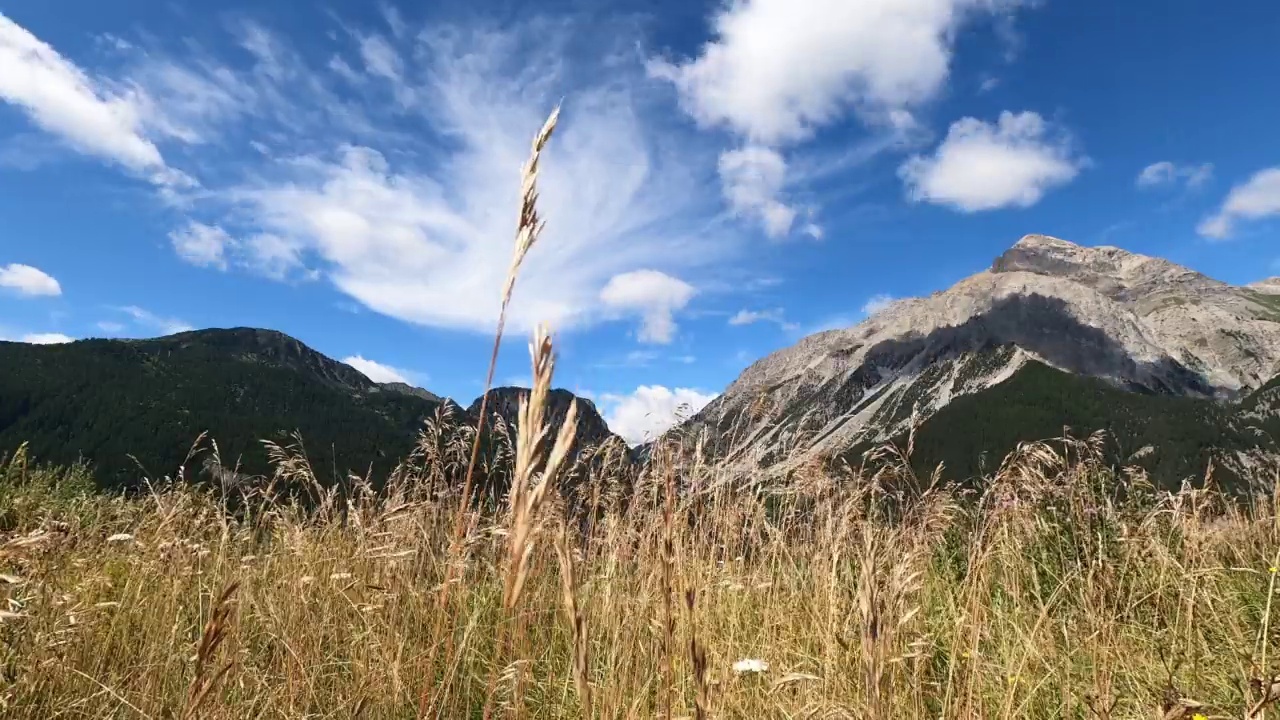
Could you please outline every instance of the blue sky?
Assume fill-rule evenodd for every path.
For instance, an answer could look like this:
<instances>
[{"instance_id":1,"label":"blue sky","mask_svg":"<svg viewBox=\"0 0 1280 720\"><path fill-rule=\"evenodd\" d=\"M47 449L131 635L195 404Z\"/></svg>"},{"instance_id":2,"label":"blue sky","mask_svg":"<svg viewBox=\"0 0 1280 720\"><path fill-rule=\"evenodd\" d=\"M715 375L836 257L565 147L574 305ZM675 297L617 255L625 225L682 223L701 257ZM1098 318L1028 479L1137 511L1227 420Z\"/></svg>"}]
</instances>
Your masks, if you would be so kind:
<instances>
[{"instance_id":1,"label":"blue sky","mask_svg":"<svg viewBox=\"0 0 1280 720\"><path fill-rule=\"evenodd\" d=\"M1223 3L1092 0L747 0L727 4L684 0L430 3L310 2L199 3L0 0L0 336L24 341L153 336L192 327L258 326L281 330L382 380L398 376L465 403L479 393L514 230L521 167L533 134L557 101L564 100L562 123L544 159L541 189L547 228L519 280L497 379L512 383L527 376L526 340L536 321L551 323L560 353L557 383L596 399L616 429L636 440L669 424L678 406L704 403L754 360L815 330L855 323L888 298L928 294L982 269L1021 236L1032 232L1163 256L1224 280L1245 284L1280 272L1274 240L1280 215L1280 106L1272 86L1280 60L1280 6L1270 0Z\"/></svg>"}]
</instances>

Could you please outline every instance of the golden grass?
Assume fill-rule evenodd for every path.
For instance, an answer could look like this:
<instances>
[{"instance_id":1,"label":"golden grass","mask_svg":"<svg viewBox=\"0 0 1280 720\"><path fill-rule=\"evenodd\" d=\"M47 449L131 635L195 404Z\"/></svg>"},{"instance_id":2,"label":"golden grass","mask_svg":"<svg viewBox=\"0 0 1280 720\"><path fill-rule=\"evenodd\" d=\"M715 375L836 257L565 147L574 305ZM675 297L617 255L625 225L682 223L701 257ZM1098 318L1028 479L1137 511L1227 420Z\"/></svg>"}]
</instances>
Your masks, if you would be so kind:
<instances>
[{"instance_id":1,"label":"golden grass","mask_svg":"<svg viewBox=\"0 0 1280 720\"><path fill-rule=\"evenodd\" d=\"M323 519L301 508L265 507L229 516L220 495L176 485L133 500L59 491L77 471L4 469L0 513L7 523L2 564L3 717L83 717L415 717L423 682L430 682L435 717L476 717L492 699L494 714L544 718L649 718L665 713L668 696L674 717L1150 717L1192 708L1207 716L1242 717L1249 706L1273 701L1272 672L1261 659L1276 656L1268 615L1278 537L1271 497L1241 506L1202 489L1160 496L1127 477L1124 502L1111 500L1118 479L1080 447L1066 464L1047 445L1028 448L974 497L938 488L905 507L861 477L784 493L756 493L706 481L697 492L682 468L658 468L639 476L635 494L613 493L594 523L567 515L556 497L526 536L518 603L509 595L513 536L509 511L470 523L460 558L449 557L456 494L420 494L409 472L383 491L348 501L343 514ZM424 669L448 562L458 563L446 630L453 648ZM734 674L732 664L748 657L769 663L767 672ZM669 508L664 491L669 475L680 479Z\"/></svg>"}]
</instances>

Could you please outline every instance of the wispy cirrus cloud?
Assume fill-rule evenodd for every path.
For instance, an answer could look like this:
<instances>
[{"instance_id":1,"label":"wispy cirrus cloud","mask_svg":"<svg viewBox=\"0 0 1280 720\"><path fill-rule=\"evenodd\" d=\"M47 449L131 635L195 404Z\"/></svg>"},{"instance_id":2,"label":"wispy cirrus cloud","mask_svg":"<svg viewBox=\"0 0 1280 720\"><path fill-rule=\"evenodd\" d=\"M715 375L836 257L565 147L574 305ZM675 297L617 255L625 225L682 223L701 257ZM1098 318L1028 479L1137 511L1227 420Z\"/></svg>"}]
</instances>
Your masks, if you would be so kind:
<instances>
[{"instance_id":1,"label":"wispy cirrus cloud","mask_svg":"<svg viewBox=\"0 0 1280 720\"><path fill-rule=\"evenodd\" d=\"M705 269L735 252L738 238L706 227L723 202L704 182L717 172L714 153L667 118L662 82L648 77L630 26L614 39L583 43L573 20L531 21L501 30L475 26L412 27L396 13L384 10L385 29L345 28L333 53L313 61L267 27L245 20L232 24L233 39L250 63L223 58L197 46L180 56L148 42L112 44L120 60L113 74L86 70L7 18L3 30L11 48L3 58L21 60L21 85L6 73L0 96L27 109L34 123L81 150L139 173L169 177L165 193L191 217L169 235L174 252L183 261L221 271L249 271L269 278L322 277L361 305L391 317L431 327L489 332L511 252L513 221L529 139L556 102L565 101L562 123L545 157L540 182L542 212L549 222L542 241L523 269L509 321L513 332L526 332L541 320L565 331L633 313L641 318L641 341L668 342L676 327L673 317L692 297L680 276ZM610 283L645 270L673 278L665 297L642 307L599 302ZM181 170L162 151L168 142L183 147ZM55 84L57 100L45 100L34 88Z\"/></svg>"},{"instance_id":2,"label":"wispy cirrus cloud","mask_svg":"<svg viewBox=\"0 0 1280 720\"><path fill-rule=\"evenodd\" d=\"M141 88L92 76L7 16L0 14L0 67L6 68L0 75L0 99L21 109L34 124L78 151L107 160L160 186L185 188L195 184L191 177L167 164L157 144L160 139L189 139L159 111L159 104Z\"/></svg>"},{"instance_id":3,"label":"wispy cirrus cloud","mask_svg":"<svg viewBox=\"0 0 1280 720\"><path fill-rule=\"evenodd\" d=\"M134 326L142 330L150 332L157 332L166 335L190 331L194 329L192 325L176 318L162 316L137 306L125 306L115 309L130 318Z\"/></svg>"},{"instance_id":4,"label":"wispy cirrus cloud","mask_svg":"<svg viewBox=\"0 0 1280 720\"><path fill-rule=\"evenodd\" d=\"M1214 166L1210 163L1206 163L1198 165L1182 165L1169 161L1160 161L1146 166L1139 174L1135 182L1139 188L1147 189L1165 186L1184 185L1188 188L1193 189L1201 187L1212 179Z\"/></svg>"},{"instance_id":5,"label":"wispy cirrus cloud","mask_svg":"<svg viewBox=\"0 0 1280 720\"><path fill-rule=\"evenodd\" d=\"M742 326L765 322L776 324L781 328L788 331L798 329L798 324L787 321L783 308L776 308L761 310L750 310L743 308L729 318L728 324L732 326Z\"/></svg>"}]
</instances>

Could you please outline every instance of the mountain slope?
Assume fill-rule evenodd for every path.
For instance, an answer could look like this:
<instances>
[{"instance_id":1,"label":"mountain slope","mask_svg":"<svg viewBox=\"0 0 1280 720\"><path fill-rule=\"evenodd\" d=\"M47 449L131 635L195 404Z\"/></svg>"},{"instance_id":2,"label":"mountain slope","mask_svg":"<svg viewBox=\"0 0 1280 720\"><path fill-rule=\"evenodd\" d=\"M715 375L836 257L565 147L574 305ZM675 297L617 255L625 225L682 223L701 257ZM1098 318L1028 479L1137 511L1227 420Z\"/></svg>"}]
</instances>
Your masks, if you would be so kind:
<instances>
[{"instance_id":1,"label":"mountain slope","mask_svg":"<svg viewBox=\"0 0 1280 720\"><path fill-rule=\"evenodd\" d=\"M1010 378L982 392L959 397L926 420L916 429L912 462L918 474L927 475L942 463L947 477L964 480L993 472L1004 457L1021 442L1061 437L1065 434L1080 438L1100 429L1106 431L1104 454L1113 463L1143 467L1158 486L1175 489L1184 478L1202 476L1211 458L1215 462L1219 479L1228 487L1236 484L1234 453L1272 450L1270 441L1249 430L1257 424L1241 416L1241 406L1208 399L1121 389L1103 380L1067 373L1032 360L1017 370ZM867 444L846 453L847 460L856 464ZM896 441L905 447L905 436Z\"/></svg>"},{"instance_id":2,"label":"mountain slope","mask_svg":"<svg viewBox=\"0 0 1280 720\"><path fill-rule=\"evenodd\" d=\"M1230 286L1164 260L1133 254L1113 247L1086 248L1045 236L1026 236L995 261L991 269L966 278L948 290L927 297L900 301L853 328L818 333L755 363L683 428L708 431L708 451L724 464L784 468L812 458L831 458L854 448L901 437L913 421L924 422L961 398L995 389L1033 362L1075 377L1096 379L1123 393L1225 401L1241 398L1275 374L1280 361L1280 318L1272 297L1256 289ZM986 448L969 447L975 457Z\"/></svg>"},{"instance_id":3,"label":"mountain slope","mask_svg":"<svg viewBox=\"0 0 1280 720\"><path fill-rule=\"evenodd\" d=\"M244 474L266 473L266 457L259 440L287 441L288 432L301 431L318 474L329 481L353 471L364 475L370 464L383 471L409 450L416 428L440 403L397 392L386 392L353 368L330 359L281 333L248 329L196 331L144 341L93 340L49 347L0 342L0 427L0 449L8 451L27 441L32 455L44 461L65 463L84 458L95 464L100 481L112 485L132 485L143 475L139 465L152 477L175 473L195 438L206 430L218 443L223 462L229 466L239 457Z\"/></svg>"},{"instance_id":4,"label":"mountain slope","mask_svg":"<svg viewBox=\"0 0 1280 720\"><path fill-rule=\"evenodd\" d=\"M238 458L241 475L262 475L270 469L260 440L289 442L289 433L300 432L318 478L326 483L344 479L349 473L383 475L411 450L423 421L447 402L460 422L470 424L476 419L448 400L403 384L379 385L349 366L326 357L287 335L272 331L240 328L196 331L150 340L90 340L61 345L0 344L0 455L28 442L31 455L44 462L69 463L84 459L93 464L100 482L110 486L134 486L143 476L156 477L175 473L198 435L206 431L216 441L224 464L231 468Z\"/></svg>"}]
</instances>

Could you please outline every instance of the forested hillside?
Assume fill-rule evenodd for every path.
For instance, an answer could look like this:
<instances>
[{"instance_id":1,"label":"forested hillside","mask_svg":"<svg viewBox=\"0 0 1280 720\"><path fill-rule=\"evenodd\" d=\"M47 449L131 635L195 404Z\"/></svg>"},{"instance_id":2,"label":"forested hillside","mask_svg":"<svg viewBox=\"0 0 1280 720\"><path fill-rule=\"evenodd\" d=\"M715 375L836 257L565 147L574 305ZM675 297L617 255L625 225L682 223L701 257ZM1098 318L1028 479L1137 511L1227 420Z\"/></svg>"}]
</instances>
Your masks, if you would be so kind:
<instances>
[{"instance_id":1,"label":"forested hillside","mask_svg":"<svg viewBox=\"0 0 1280 720\"><path fill-rule=\"evenodd\" d=\"M0 452L8 452L27 441L31 455L43 461L64 464L88 459L102 484L131 486L143 478L174 474L195 438L207 430L217 443L224 465L259 475L269 470L260 440L287 441L289 433L300 431L318 474L326 479L374 470L383 473L410 450L420 424L440 403L415 394L385 389L344 364L330 360L283 334L256 330L198 331L144 341L92 340L48 347L0 342Z\"/></svg>"}]
</instances>

